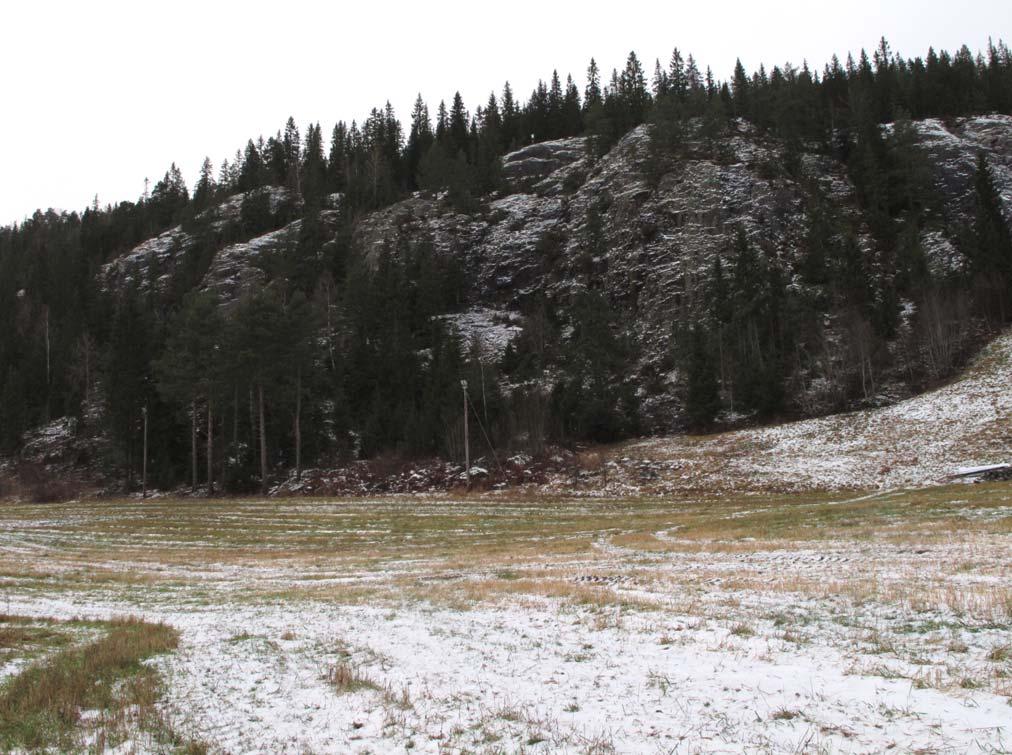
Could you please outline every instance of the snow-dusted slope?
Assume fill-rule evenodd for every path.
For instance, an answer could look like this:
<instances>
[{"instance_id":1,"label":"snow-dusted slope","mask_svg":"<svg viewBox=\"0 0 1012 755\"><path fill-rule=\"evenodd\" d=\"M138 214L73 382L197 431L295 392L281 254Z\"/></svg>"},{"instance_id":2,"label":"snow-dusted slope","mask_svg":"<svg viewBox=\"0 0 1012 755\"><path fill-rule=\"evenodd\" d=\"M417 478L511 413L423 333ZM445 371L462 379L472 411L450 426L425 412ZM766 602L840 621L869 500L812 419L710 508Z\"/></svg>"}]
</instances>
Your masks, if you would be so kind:
<instances>
[{"instance_id":1,"label":"snow-dusted slope","mask_svg":"<svg viewBox=\"0 0 1012 755\"><path fill-rule=\"evenodd\" d=\"M992 115L958 119L949 124L937 119L927 119L914 123L921 148L926 151L934 176L936 188L947 201L946 207L951 212L972 210L974 198L974 179L978 154L982 152L986 154L998 191L1002 196L1006 217L1012 219L1012 116Z\"/></svg>"},{"instance_id":2,"label":"snow-dusted slope","mask_svg":"<svg viewBox=\"0 0 1012 755\"><path fill-rule=\"evenodd\" d=\"M118 290L134 285L141 291L146 291L153 286L156 291L165 292L178 268L200 244L215 239L230 225L237 226L240 220L244 194L235 194L200 215L184 229L184 225L176 226L138 245L128 252L103 265L97 276L105 289ZM217 251L215 257L225 254L228 258L218 266L236 268L237 257L244 251L250 251L254 259L266 247L279 240L273 232L244 244L225 245ZM286 189L279 187L268 187L271 213L277 213L284 203L294 201ZM212 277L209 287L217 288L220 281ZM226 294L238 294L230 289ZM198 238L201 232L206 238ZM282 234L281 240L288 238Z\"/></svg>"},{"instance_id":3,"label":"snow-dusted slope","mask_svg":"<svg viewBox=\"0 0 1012 755\"><path fill-rule=\"evenodd\" d=\"M990 344L961 378L944 387L888 407L833 416L765 428L736 431L702 438L682 437L656 439L624 445L614 453L611 488L632 487L657 490L706 489L802 490L807 489L869 489L927 485L940 482L961 467L1012 461L1012 332L1007 332ZM658 479L646 480L636 472L649 468Z\"/></svg>"}]
</instances>

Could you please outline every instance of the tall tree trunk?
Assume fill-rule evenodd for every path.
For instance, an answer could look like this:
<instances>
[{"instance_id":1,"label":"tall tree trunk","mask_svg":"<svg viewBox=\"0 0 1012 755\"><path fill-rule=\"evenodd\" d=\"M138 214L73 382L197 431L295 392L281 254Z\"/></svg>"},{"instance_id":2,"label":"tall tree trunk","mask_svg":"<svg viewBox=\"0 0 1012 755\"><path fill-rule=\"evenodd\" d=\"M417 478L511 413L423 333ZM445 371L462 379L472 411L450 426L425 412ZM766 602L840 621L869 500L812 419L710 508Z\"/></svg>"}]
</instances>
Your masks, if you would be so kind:
<instances>
[{"instance_id":1,"label":"tall tree trunk","mask_svg":"<svg viewBox=\"0 0 1012 755\"><path fill-rule=\"evenodd\" d=\"M325 284L326 290L327 334L327 340L330 359L331 369L336 371L336 361L334 356L333 339L333 330L331 318L331 283L328 279Z\"/></svg>"},{"instance_id":2,"label":"tall tree trunk","mask_svg":"<svg viewBox=\"0 0 1012 755\"><path fill-rule=\"evenodd\" d=\"M261 480L261 493L266 494L267 478L267 452L265 428L265 417L263 387L262 383L258 385L259 405L260 452Z\"/></svg>"},{"instance_id":3,"label":"tall tree trunk","mask_svg":"<svg viewBox=\"0 0 1012 755\"><path fill-rule=\"evenodd\" d=\"M46 363L46 392L45 415L45 421L49 423L50 419L51 381L51 352L50 331L49 310L48 305L45 308L45 331L44 335L45 339Z\"/></svg>"},{"instance_id":4,"label":"tall tree trunk","mask_svg":"<svg viewBox=\"0 0 1012 755\"><path fill-rule=\"evenodd\" d=\"M91 397L91 380L90 359L91 353L90 336L86 337L84 349L85 365L85 405L90 407Z\"/></svg>"},{"instance_id":5,"label":"tall tree trunk","mask_svg":"<svg viewBox=\"0 0 1012 755\"><path fill-rule=\"evenodd\" d=\"M481 379L482 394L483 412L486 426L489 426L489 422L487 404L484 364L480 356L479 357L479 364Z\"/></svg>"},{"instance_id":6,"label":"tall tree trunk","mask_svg":"<svg viewBox=\"0 0 1012 755\"><path fill-rule=\"evenodd\" d=\"M229 455L230 458L239 459L239 385L232 385L232 451ZM228 472L228 465L223 458L222 467L222 490L225 490L225 483ZM224 444L226 430L224 423L222 426L222 441Z\"/></svg>"},{"instance_id":7,"label":"tall tree trunk","mask_svg":"<svg viewBox=\"0 0 1012 755\"><path fill-rule=\"evenodd\" d=\"M127 466L126 470L127 476L127 491L131 491L133 483L133 442L131 439L127 453Z\"/></svg>"},{"instance_id":8,"label":"tall tree trunk","mask_svg":"<svg viewBox=\"0 0 1012 755\"><path fill-rule=\"evenodd\" d=\"M234 384L233 407L233 429L232 436L233 454L238 453L237 449L238 447L238 386Z\"/></svg>"},{"instance_id":9,"label":"tall tree trunk","mask_svg":"<svg viewBox=\"0 0 1012 755\"><path fill-rule=\"evenodd\" d=\"M148 410L146 405L142 408L143 418L143 447L142 466L142 498L146 498L147 490L147 473L148 451Z\"/></svg>"},{"instance_id":10,"label":"tall tree trunk","mask_svg":"<svg viewBox=\"0 0 1012 755\"><path fill-rule=\"evenodd\" d=\"M207 471L208 489L209 495L214 493L214 476L213 453L213 438L214 434L213 427L213 400L209 395L207 403Z\"/></svg>"},{"instance_id":11,"label":"tall tree trunk","mask_svg":"<svg viewBox=\"0 0 1012 755\"><path fill-rule=\"evenodd\" d=\"M296 450L296 479L301 480L301 447L302 443L301 432L301 367L297 370L296 393L296 408L294 422L294 431Z\"/></svg>"},{"instance_id":12,"label":"tall tree trunk","mask_svg":"<svg viewBox=\"0 0 1012 755\"><path fill-rule=\"evenodd\" d=\"M198 483L197 438L196 399L191 399L191 459L192 471L191 492L195 494Z\"/></svg>"},{"instance_id":13,"label":"tall tree trunk","mask_svg":"<svg viewBox=\"0 0 1012 755\"><path fill-rule=\"evenodd\" d=\"M251 452L255 448L257 440L257 429L255 405L255 393L254 388L251 384L249 391L249 430L250 446Z\"/></svg>"}]
</instances>

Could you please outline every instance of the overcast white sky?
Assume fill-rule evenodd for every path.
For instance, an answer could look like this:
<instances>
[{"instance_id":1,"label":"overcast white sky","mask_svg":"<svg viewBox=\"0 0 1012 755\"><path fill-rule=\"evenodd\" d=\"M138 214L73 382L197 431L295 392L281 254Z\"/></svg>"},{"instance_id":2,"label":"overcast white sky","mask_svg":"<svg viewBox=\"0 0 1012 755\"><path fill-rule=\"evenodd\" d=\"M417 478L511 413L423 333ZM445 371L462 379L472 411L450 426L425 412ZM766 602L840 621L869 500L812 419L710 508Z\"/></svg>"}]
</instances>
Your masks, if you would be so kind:
<instances>
[{"instance_id":1,"label":"overcast white sky","mask_svg":"<svg viewBox=\"0 0 1012 755\"><path fill-rule=\"evenodd\" d=\"M253 136L275 132L291 114L300 126L319 120L327 137L336 119L359 119L389 98L403 122L418 91L432 109L459 88L470 110L510 79L516 93L525 98L540 77L571 72L582 90L584 70L592 55L606 71L621 64L633 48L650 71L657 56L665 63L675 45L727 79L738 55L750 72L760 64L807 61L820 69L831 54L873 48L883 33L904 56L924 55L929 45L953 50L965 42L976 52L990 36L1012 38L1012 4L1007 0L852 0L846 3L815 3L792 0L685 2L515 0L492 4L473 2L355 2L176 0L172 2L7 0L0 11L0 82L4 104L0 122L0 223L19 221L40 206L81 211L97 193L102 204L139 197L145 176L155 181L176 160L191 188L205 154L217 165Z\"/></svg>"}]
</instances>

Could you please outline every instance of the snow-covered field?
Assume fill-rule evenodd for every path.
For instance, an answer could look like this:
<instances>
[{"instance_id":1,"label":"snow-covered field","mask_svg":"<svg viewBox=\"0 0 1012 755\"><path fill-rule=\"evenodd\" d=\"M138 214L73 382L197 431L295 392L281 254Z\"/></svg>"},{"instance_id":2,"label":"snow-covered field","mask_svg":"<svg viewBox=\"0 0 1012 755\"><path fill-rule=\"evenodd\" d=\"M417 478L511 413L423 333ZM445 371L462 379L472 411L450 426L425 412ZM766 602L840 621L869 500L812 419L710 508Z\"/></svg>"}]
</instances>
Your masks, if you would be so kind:
<instances>
[{"instance_id":1,"label":"snow-covered field","mask_svg":"<svg viewBox=\"0 0 1012 755\"><path fill-rule=\"evenodd\" d=\"M156 661L168 684L161 708L177 730L227 752L645 752L1000 752L1012 747L1012 485L996 484L860 495L753 496L670 500L533 500L227 501L89 502L57 506L13 505L0 508L0 613L63 618L133 615L169 622L183 633L179 650Z\"/></svg>"}]
</instances>

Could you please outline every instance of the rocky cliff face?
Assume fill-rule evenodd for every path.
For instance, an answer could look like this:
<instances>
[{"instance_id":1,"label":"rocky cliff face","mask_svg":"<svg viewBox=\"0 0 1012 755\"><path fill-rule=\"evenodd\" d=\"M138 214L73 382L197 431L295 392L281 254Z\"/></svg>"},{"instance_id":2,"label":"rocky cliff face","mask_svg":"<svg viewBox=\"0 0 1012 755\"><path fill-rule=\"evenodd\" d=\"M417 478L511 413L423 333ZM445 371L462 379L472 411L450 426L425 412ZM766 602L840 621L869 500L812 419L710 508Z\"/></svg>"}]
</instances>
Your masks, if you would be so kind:
<instances>
[{"instance_id":1,"label":"rocky cliff face","mask_svg":"<svg viewBox=\"0 0 1012 755\"><path fill-rule=\"evenodd\" d=\"M487 354L499 354L520 329L525 303L540 293L563 313L575 293L587 285L601 288L621 312L629 334L639 343L641 358L630 378L638 386L648 430L661 433L679 427L680 407L675 388L678 374L669 354L672 325L708 277L714 255L725 254L738 228L743 228L753 243L789 270L796 269L805 229L810 190L778 168L783 158L781 146L758 135L749 125L739 122L717 151L690 144L686 156L660 171L653 159L646 126L633 130L603 157L593 157L582 137L532 145L504 157L502 171L506 188L484 200L479 212L467 216L456 211L445 198L418 194L363 218L354 228L353 251L374 262L381 252L429 242L441 254L456 255L464 265L470 286L469 311L448 316L469 336L484 341ZM943 122L933 119L914 124L948 221L954 226L972 214L974 167L979 150L988 154L1008 219L1012 224L1012 117L990 116ZM200 286L217 291L226 300L266 280L264 259L298 241L299 221L261 236L217 249ZM110 288L136 278L142 285L165 284L178 260L196 241L184 228L174 228L106 266L101 274ZM806 175L814 177L835 209L856 218L862 247L871 249L872 241L862 227L854 189L841 162L812 153L802 155ZM937 269L956 269L965 262L942 227L926 230L923 242L930 266ZM237 214L242 199L234 197L217 209L212 223L224 223ZM591 212L600 214L600 252L588 255ZM818 397L796 403L800 411L820 412ZM326 228L335 228L336 212L325 210Z\"/></svg>"},{"instance_id":2,"label":"rocky cliff face","mask_svg":"<svg viewBox=\"0 0 1012 755\"><path fill-rule=\"evenodd\" d=\"M1012 221L1012 117L1000 115L958 119L948 124L934 118L914 123L920 145L927 155L937 190L943 198L946 210L954 220L973 212L973 180L978 154L982 151L987 155L997 187L1001 193L1007 220Z\"/></svg>"}]
</instances>

